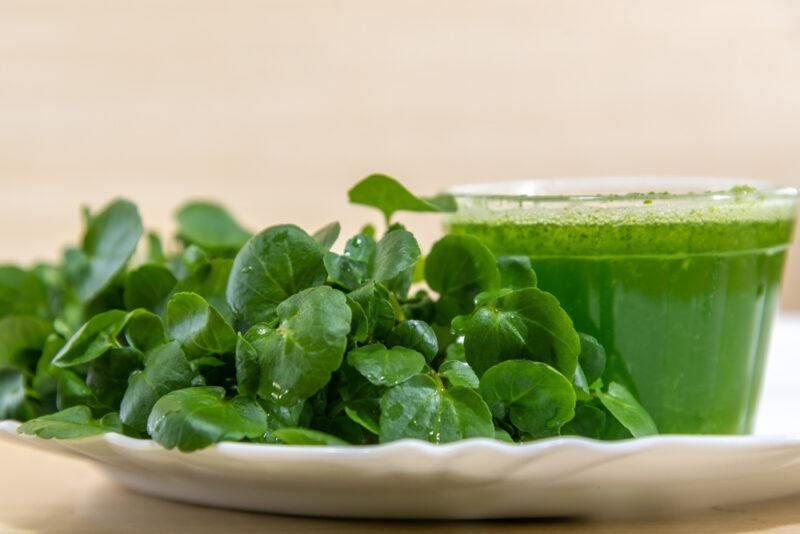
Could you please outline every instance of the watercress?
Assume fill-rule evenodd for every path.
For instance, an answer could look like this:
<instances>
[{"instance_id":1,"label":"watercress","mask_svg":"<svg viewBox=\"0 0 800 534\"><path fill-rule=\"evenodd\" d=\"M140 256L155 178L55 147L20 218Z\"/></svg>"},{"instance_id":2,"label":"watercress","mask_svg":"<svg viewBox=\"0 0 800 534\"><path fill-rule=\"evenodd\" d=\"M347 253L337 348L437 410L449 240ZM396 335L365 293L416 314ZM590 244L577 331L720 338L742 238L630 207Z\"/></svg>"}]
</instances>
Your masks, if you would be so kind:
<instances>
[{"instance_id":1,"label":"watercress","mask_svg":"<svg viewBox=\"0 0 800 534\"><path fill-rule=\"evenodd\" d=\"M475 237L449 234L435 243L425 258L413 234L391 219L399 211L442 212L456 209L450 196L419 197L386 175L371 175L349 190L350 201L379 209L387 224L383 234L370 224L337 248L341 227L334 221L310 235L294 224L275 225L253 235L222 207L210 202L192 202L179 209L176 246L166 248L154 232L144 238L137 207L118 199L95 214L84 212L86 228L79 247L69 248L57 265L41 264L30 269L0 265L0 417L24 421L18 431L46 438L79 438L110 432L154 440L164 446L190 452L226 440L271 444L347 446L416 438L438 444L469 438L490 438L512 443L559 435L609 439L650 435L658 431L621 367L596 339L577 331L556 297L538 288L536 274L528 257L497 257Z\"/></svg>"}]
</instances>

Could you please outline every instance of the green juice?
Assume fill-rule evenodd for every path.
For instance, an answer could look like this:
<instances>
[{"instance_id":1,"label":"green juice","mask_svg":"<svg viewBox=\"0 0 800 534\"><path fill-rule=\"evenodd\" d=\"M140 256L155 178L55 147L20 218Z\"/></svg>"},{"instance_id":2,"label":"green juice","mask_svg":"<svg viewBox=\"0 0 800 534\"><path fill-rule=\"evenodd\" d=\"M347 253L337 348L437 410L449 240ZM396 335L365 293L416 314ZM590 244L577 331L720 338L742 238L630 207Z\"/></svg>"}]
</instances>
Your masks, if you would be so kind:
<instances>
[{"instance_id":1,"label":"green juice","mask_svg":"<svg viewBox=\"0 0 800 534\"><path fill-rule=\"evenodd\" d=\"M629 384L664 433L742 434L752 431L772 322L775 313L783 267L794 224L794 199L766 203L748 196L727 203L664 208L668 200L637 201L621 208L575 208L521 209L498 212L475 210L457 214L449 222L449 231L477 236L497 255L529 255L538 276L540 288L556 295L578 330L595 336L605 347L610 361L606 377Z\"/></svg>"}]
</instances>

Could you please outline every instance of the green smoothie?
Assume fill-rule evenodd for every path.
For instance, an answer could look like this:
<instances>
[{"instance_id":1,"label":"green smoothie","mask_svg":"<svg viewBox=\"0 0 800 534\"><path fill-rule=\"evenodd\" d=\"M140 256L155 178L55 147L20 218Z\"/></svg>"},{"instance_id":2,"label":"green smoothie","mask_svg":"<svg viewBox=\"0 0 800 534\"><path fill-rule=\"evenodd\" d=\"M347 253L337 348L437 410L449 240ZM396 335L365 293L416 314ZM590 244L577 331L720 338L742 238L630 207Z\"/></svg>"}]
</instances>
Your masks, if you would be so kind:
<instances>
[{"instance_id":1,"label":"green smoothie","mask_svg":"<svg viewBox=\"0 0 800 534\"><path fill-rule=\"evenodd\" d=\"M667 195L604 197L601 202L501 203L501 210L475 198L459 199L461 210L448 221L449 231L476 236L498 255L530 255L541 287L555 295L572 318L578 330L595 336L605 346L611 362L606 379L626 380L664 433L743 434L752 430L772 321L775 313L783 267L794 224L795 194L777 195L741 190L729 194L674 197Z\"/></svg>"}]
</instances>

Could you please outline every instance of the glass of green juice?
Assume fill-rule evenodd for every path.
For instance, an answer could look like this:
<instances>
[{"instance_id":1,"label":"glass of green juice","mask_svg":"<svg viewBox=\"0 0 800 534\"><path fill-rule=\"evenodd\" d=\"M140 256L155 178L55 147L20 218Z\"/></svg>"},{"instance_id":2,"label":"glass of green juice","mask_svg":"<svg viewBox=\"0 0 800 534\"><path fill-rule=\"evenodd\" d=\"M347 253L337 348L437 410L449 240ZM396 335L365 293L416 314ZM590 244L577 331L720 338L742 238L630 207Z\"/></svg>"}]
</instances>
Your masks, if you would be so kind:
<instances>
[{"instance_id":1,"label":"glass of green juice","mask_svg":"<svg viewBox=\"0 0 800 534\"><path fill-rule=\"evenodd\" d=\"M546 180L470 185L452 189L459 209L444 222L449 232L476 236L497 255L530 256L540 288L555 295L578 329L597 338L605 347L609 362L603 379L626 383L653 417L662 434L744 434L752 432L773 318L777 307L781 278L797 212L798 190L745 180L686 178L623 178Z\"/></svg>"}]
</instances>

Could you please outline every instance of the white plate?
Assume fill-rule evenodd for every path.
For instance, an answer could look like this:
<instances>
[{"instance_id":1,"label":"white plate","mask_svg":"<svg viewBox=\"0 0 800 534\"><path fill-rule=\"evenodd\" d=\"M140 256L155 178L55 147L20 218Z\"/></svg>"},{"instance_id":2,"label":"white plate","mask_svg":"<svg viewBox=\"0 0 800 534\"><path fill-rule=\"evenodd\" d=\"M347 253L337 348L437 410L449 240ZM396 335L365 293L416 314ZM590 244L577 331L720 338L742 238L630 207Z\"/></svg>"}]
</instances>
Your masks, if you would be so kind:
<instances>
[{"instance_id":1,"label":"white plate","mask_svg":"<svg viewBox=\"0 0 800 534\"><path fill-rule=\"evenodd\" d=\"M354 447L306 447L224 443L190 454L165 450L152 442L114 434L69 441L44 440L16 434L17 422L0 421L0 438L24 442L40 448L75 454L95 461L123 485L148 494L195 503L257 511L323 516L393 518L488 518L659 513L778 497L800 491L800 436L663 436L619 442L600 442L578 438L556 438L519 446L479 439L438 446L409 440L378 446ZM758 431L770 433L779 427L794 432L799 424L791 409L792 385L798 374L792 351L800 342L800 316L782 318L776 329L771 363Z\"/></svg>"}]
</instances>

